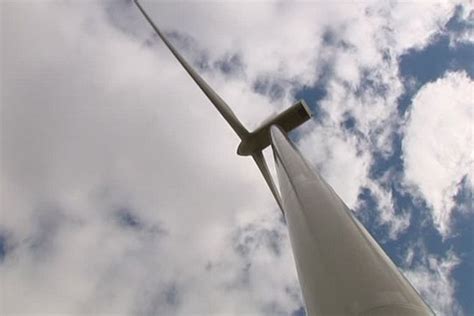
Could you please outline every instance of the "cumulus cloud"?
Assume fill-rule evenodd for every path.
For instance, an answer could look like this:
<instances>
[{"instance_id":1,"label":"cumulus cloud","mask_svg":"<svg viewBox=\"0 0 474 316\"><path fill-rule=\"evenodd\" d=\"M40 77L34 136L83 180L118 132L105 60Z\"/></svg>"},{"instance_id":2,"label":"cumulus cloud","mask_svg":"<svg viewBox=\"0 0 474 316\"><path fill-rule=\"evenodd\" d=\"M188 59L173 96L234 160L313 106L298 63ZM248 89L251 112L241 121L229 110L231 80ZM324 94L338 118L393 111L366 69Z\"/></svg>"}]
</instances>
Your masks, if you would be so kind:
<instances>
[{"instance_id":1,"label":"cumulus cloud","mask_svg":"<svg viewBox=\"0 0 474 316\"><path fill-rule=\"evenodd\" d=\"M449 72L444 77L422 87L414 98L406 123L403 146L406 180L416 186L420 193L431 207L434 221L441 234L446 237L449 233L452 209L455 205L454 197L460 188L461 183L464 177L471 179L474 159L473 152L473 118L472 109L474 82L463 72Z\"/></svg>"},{"instance_id":2,"label":"cumulus cloud","mask_svg":"<svg viewBox=\"0 0 474 316\"><path fill-rule=\"evenodd\" d=\"M425 299L436 313L442 315L462 315L462 311L457 303L455 299L455 289L456 285L452 278L452 271L460 262L459 258L450 250L445 256L441 257L425 254L423 262L415 264L411 269L404 270L405 275Z\"/></svg>"},{"instance_id":3,"label":"cumulus cloud","mask_svg":"<svg viewBox=\"0 0 474 316\"><path fill-rule=\"evenodd\" d=\"M400 126L402 119L398 111L398 101L405 91L403 80L399 74L399 57L410 49L417 49L425 46L440 32L455 10L455 5L447 3L394 3L387 4L371 3L361 8L354 8L353 14L345 18L351 22L331 24L326 45L320 48L320 57L330 69L330 73L325 84L326 97L318 103L323 117L316 126L308 128L307 137L301 141L303 151L313 162L350 207L363 209L364 204L357 200L362 189L369 189L377 205L379 224L388 226L390 238L394 239L409 227L410 214L407 210L395 210L389 183L401 180L391 172L377 179L370 178L371 166L376 162L374 154L387 158L394 154L393 139L400 134ZM413 18L418 12L426 12L421 19Z\"/></svg>"},{"instance_id":4,"label":"cumulus cloud","mask_svg":"<svg viewBox=\"0 0 474 316\"><path fill-rule=\"evenodd\" d=\"M1 40L2 96L1 152L1 233L4 252L0 266L2 287L1 307L5 313L49 312L184 315L197 314L290 314L302 304L286 230L277 207L251 160L236 158L237 138L148 27L130 2L2 2ZM256 4L178 2L144 2L144 6L250 128L293 101L293 91L327 77L328 95L320 105L328 119L324 124L307 124L298 144L350 207L356 206L359 189L371 182L381 201L390 201L390 193L368 178L374 150L389 154L391 136L396 129L396 100L403 90L397 74L397 56L406 48L423 44L451 12L448 4L423 4L429 14L424 15L416 35L407 42L401 28L409 19L394 19L388 12L403 18L408 11L401 5L321 3L260 2ZM351 130L340 128L347 119L355 121ZM386 221L396 223L387 202ZM403 218L395 229L395 235L406 226ZM255 89L262 82L275 89Z\"/></svg>"},{"instance_id":5,"label":"cumulus cloud","mask_svg":"<svg viewBox=\"0 0 474 316\"><path fill-rule=\"evenodd\" d=\"M333 129L316 125L309 135L300 141L302 151L306 153L306 157L311 160L321 174L334 188L349 207L353 208L356 206L360 188L366 183L368 170L371 160L369 153L357 150L357 139L355 136L346 134L337 129ZM345 178L348 181L340 181Z\"/></svg>"},{"instance_id":6,"label":"cumulus cloud","mask_svg":"<svg viewBox=\"0 0 474 316\"><path fill-rule=\"evenodd\" d=\"M447 30L450 37L450 44L454 46L461 44L474 44L474 5L471 3L466 3L462 5L459 5L456 9L455 15L448 21L447 26Z\"/></svg>"},{"instance_id":7,"label":"cumulus cloud","mask_svg":"<svg viewBox=\"0 0 474 316\"><path fill-rule=\"evenodd\" d=\"M438 1L430 3L420 2L414 2L408 3L398 2L393 4L393 10L385 11L390 17L391 24L396 42L395 46L398 53L402 53L405 50L412 48L420 48L427 45L430 40L442 29L454 12L456 5L461 5L461 3L457 3L446 1Z\"/></svg>"},{"instance_id":8,"label":"cumulus cloud","mask_svg":"<svg viewBox=\"0 0 474 316\"><path fill-rule=\"evenodd\" d=\"M410 225L411 214L407 211L402 209L397 211L391 191L385 189L377 183L373 181L368 181L366 185L375 199L377 211L379 215L378 220L381 225L388 225L388 238L396 240L400 234L403 233Z\"/></svg>"},{"instance_id":9,"label":"cumulus cloud","mask_svg":"<svg viewBox=\"0 0 474 316\"><path fill-rule=\"evenodd\" d=\"M214 313L263 313L266 308L288 314L301 306L295 273L284 227L271 197L251 161L235 158L236 138L162 46L149 44L120 31L108 22L107 13L99 3L10 3L2 4L4 15L2 33L2 153L2 235L7 237L8 248L1 266L2 288L2 313L52 312L83 313L165 314ZM252 236L262 230L257 222L249 226L238 218L254 213L265 219L264 242L259 244L259 255L244 260L238 249L240 244L251 248L252 241L241 241L240 234ZM259 104L265 98L249 90L239 101ZM241 283L244 268L250 277L250 283ZM274 242L282 250L276 254L270 251ZM236 82L234 91L240 91Z\"/></svg>"}]
</instances>

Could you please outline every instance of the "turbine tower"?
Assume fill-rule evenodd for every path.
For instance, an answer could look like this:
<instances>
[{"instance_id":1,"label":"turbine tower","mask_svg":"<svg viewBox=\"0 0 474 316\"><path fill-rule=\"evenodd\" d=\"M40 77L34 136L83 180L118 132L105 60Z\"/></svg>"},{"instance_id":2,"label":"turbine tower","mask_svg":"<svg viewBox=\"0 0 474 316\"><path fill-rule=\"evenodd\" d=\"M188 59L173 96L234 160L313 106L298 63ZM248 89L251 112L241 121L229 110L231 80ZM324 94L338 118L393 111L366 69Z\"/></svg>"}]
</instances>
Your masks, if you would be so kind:
<instances>
[{"instance_id":1,"label":"turbine tower","mask_svg":"<svg viewBox=\"0 0 474 316\"><path fill-rule=\"evenodd\" d=\"M166 38L154 23L138 1L134 0L135 4L157 34L239 137L241 141L236 153L243 156L252 156L270 189L286 220L300 284L302 291L307 315L361 315L370 316L393 315L433 315L432 311L375 240L357 219L335 192L310 165L292 143L287 136L290 131L310 119L311 113L304 101L300 101L275 117L268 119L256 131L249 132L240 122L227 104L186 61ZM273 180L262 152L266 147L272 146L279 183L279 190Z\"/></svg>"}]
</instances>

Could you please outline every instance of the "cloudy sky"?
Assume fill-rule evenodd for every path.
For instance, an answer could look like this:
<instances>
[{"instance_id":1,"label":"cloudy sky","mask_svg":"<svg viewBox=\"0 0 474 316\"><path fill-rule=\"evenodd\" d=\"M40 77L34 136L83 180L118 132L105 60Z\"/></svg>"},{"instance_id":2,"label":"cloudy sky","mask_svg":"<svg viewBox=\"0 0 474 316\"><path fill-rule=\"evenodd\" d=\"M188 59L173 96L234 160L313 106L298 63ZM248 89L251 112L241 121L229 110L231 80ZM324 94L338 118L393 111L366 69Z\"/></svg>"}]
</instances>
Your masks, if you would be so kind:
<instances>
[{"instance_id":1,"label":"cloudy sky","mask_svg":"<svg viewBox=\"0 0 474 316\"><path fill-rule=\"evenodd\" d=\"M1 1L1 104L0 313L7 315L41 313L151 315L305 315L284 220L252 160L235 155L238 139L155 35L131 1L7 1ZM143 6L182 52L235 111L249 129L303 97L316 116L291 136L302 152L355 213L435 311L442 315L474 315L474 235L473 185L474 13L472 2L321 1L301 2L279 0L262 2L186 1L143 1Z\"/></svg>"}]
</instances>

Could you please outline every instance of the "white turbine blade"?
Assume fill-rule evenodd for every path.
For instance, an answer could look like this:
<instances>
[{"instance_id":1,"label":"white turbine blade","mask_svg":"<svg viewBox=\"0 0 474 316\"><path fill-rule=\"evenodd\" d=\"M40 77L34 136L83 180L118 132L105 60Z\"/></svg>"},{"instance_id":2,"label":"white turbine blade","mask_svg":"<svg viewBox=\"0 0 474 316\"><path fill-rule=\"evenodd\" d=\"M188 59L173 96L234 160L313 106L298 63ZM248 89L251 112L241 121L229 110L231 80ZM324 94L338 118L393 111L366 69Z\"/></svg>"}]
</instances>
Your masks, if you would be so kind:
<instances>
[{"instance_id":1,"label":"white turbine blade","mask_svg":"<svg viewBox=\"0 0 474 316\"><path fill-rule=\"evenodd\" d=\"M283 213L283 209L281 201L280 194L273 180L269 170L268 166L261 150L260 152L255 152L252 156L262 174L274 197L282 212Z\"/></svg>"},{"instance_id":2,"label":"white turbine blade","mask_svg":"<svg viewBox=\"0 0 474 316\"><path fill-rule=\"evenodd\" d=\"M173 46L166 38L154 23L137 0L133 0L146 19L158 35L188 73L209 99L224 118L238 135L241 139L246 138L249 133L237 118L230 108L226 103L206 82L187 62L177 51Z\"/></svg>"}]
</instances>

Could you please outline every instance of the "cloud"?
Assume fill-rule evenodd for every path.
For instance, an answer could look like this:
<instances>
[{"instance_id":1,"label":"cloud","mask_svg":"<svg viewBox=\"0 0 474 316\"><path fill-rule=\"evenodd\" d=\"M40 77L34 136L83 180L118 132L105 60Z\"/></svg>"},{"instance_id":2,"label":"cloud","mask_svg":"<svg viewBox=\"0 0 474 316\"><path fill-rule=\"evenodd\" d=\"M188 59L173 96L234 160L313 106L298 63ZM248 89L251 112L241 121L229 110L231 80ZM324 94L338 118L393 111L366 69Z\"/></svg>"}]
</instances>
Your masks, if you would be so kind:
<instances>
[{"instance_id":1,"label":"cloud","mask_svg":"<svg viewBox=\"0 0 474 316\"><path fill-rule=\"evenodd\" d=\"M464 177L472 178L472 170L474 159L472 148L472 126L473 122L472 105L474 82L463 72L449 72L443 77L422 87L414 98L407 118L403 143L403 155L406 181L415 185L417 189L431 207L434 221L442 236L447 237L450 232L451 213L455 203L454 198Z\"/></svg>"},{"instance_id":2,"label":"cloud","mask_svg":"<svg viewBox=\"0 0 474 316\"><path fill-rule=\"evenodd\" d=\"M474 6L470 3L465 3L465 4L457 6L454 16L450 19L446 25L447 31L450 37L450 44L454 46L461 44L474 44Z\"/></svg>"},{"instance_id":3,"label":"cloud","mask_svg":"<svg viewBox=\"0 0 474 316\"><path fill-rule=\"evenodd\" d=\"M393 9L385 12L389 15L392 23L389 27L393 29L396 42L396 50L399 55L404 51L411 48L420 48L427 45L449 20L455 10L457 3L445 1L438 1L434 2L414 2L410 3L402 2L393 3ZM419 12L423 12L422 16Z\"/></svg>"},{"instance_id":4,"label":"cloud","mask_svg":"<svg viewBox=\"0 0 474 316\"><path fill-rule=\"evenodd\" d=\"M379 224L388 226L388 237L393 240L399 239L398 236L408 228L410 224L411 214L405 210L398 210L394 204L394 199L391 191L384 188L376 182L370 180L366 185L375 199L378 216L378 220Z\"/></svg>"},{"instance_id":5,"label":"cloud","mask_svg":"<svg viewBox=\"0 0 474 316\"><path fill-rule=\"evenodd\" d=\"M302 303L285 226L271 195L252 161L236 157L237 138L149 28L130 2L2 2L1 59L2 76L1 173L2 199L0 233L3 250L0 273L3 288L2 313L61 312L70 314L103 313L179 315L200 314L289 314L299 309ZM170 34L190 60L202 63L202 73L251 129L265 118L292 103L295 91L325 77L328 93L320 106L329 119L323 124L309 124L301 130L298 144L350 207L356 205L360 188L372 183L380 201L390 201L390 192L369 178L374 150L390 154L392 133L397 129L396 100L403 90L397 71L397 55L407 47L424 44L448 13L450 6L424 4L430 14L425 14L417 37L399 44L404 37L398 30L403 23L387 14L392 8L402 17L407 12L399 5L328 3L261 2L257 4L144 2L151 15ZM395 235L405 227L405 218L397 222L389 211L384 220L393 223ZM340 128L347 119L354 123L353 129ZM276 88L256 88L259 81Z\"/></svg>"},{"instance_id":6,"label":"cloud","mask_svg":"<svg viewBox=\"0 0 474 316\"><path fill-rule=\"evenodd\" d=\"M443 31L443 27L453 13L455 5L446 3L392 3L388 4L370 3L362 11L355 7L353 14L343 23L333 23L326 34L326 45L320 47L319 60L329 65L330 73L324 80L325 97L318 104L320 113L323 117L316 126L308 128L307 136L300 141L303 151L351 208L363 210L365 206L364 201L358 200L362 189L367 187L375 200L379 225L387 225L390 238L395 239L408 228L411 215L408 211L395 209L392 199L391 184L401 180L394 170L381 176L373 176L372 167L376 164L381 164L380 158L388 160L396 154L394 145L400 136L400 124L404 121L398 111L399 100L405 91L404 80L399 73L399 57L411 49L418 49L428 45L435 35ZM428 13L421 19L413 18L414 13L423 11Z\"/></svg>"},{"instance_id":7,"label":"cloud","mask_svg":"<svg viewBox=\"0 0 474 316\"><path fill-rule=\"evenodd\" d=\"M262 313L271 306L286 315L302 306L285 228L279 218L280 214L257 170L250 160L238 159L235 154L237 139L205 98L162 46L146 44L145 39L135 38L111 25L100 3L3 3L2 54L2 191L1 226L2 236L7 236L7 251L0 267L2 289L1 313L59 312L75 314L92 313L110 313L137 314L155 312L162 314L219 313ZM274 231L278 227L277 239L259 246L259 255L244 260L233 245L241 234L258 234L260 225L240 226L245 217L256 218L268 226L262 231ZM253 105L256 117L265 115L264 97L246 88L242 82L227 82L227 89L236 101ZM247 264L251 283L238 287L240 276ZM277 257L270 250L276 245L282 249ZM135 19L142 19L136 11Z\"/></svg>"},{"instance_id":8,"label":"cloud","mask_svg":"<svg viewBox=\"0 0 474 316\"><path fill-rule=\"evenodd\" d=\"M349 207L353 208L357 205L357 200L360 188L366 183L368 170L371 160L370 155L366 152L362 151L358 151L357 139L354 135L346 134L339 129L317 126L315 126L307 136L300 141L300 145L307 158L314 164L320 173L334 188ZM340 181L343 179L347 181Z\"/></svg>"},{"instance_id":9,"label":"cloud","mask_svg":"<svg viewBox=\"0 0 474 316\"><path fill-rule=\"evenodd\" d=\"M412 268L402 271L436 313L442 315L462 315L462 311L460 307L456 302L455 297L455 283L452 277L452 271L460 262L459 258L450 250L444 257L438 257L431 255L424 256L424 262L415 264Z\"/></svg>"}]
</instances>

